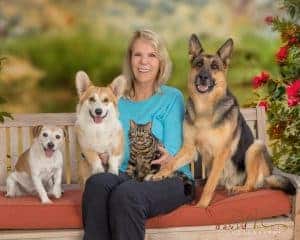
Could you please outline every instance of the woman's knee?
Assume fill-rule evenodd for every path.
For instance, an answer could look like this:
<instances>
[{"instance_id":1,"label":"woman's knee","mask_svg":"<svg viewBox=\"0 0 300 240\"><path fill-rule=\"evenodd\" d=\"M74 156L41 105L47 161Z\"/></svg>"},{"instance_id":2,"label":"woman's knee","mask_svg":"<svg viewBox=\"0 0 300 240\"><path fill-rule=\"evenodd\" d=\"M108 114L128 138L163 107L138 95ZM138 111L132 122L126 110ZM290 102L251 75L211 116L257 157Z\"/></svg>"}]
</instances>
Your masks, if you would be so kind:
<instances>
[{"instance_id":1,"label":"woman's knee","mask_svg":"<svg viewBox=\"0 0 300 240\"><path fill-rule=\"evenodd\" d=\"M141 198L139 195L137 190L131 180L120 185L113 190L111 194L109 202L109 206L112 211L116 210L117 211L127 211L131 209L132 208L137 208L137 206L141 208L143 207L143 202Z\"/></svg>"},{"instance_id":2,"label":"woman's knee","mask_svg":"<svg viewBox=\"0 0 300 240\"><path fill-rule=\"evenodd\" d=\"M92 193L93 195L96 194L103 194L106 192L110 192L113 186L115 186L118 182L118 176L114 175L110 173L100 173L90 176L87 180L85 186L84 194L88 194Z\"/></svg>"}]
</instances>

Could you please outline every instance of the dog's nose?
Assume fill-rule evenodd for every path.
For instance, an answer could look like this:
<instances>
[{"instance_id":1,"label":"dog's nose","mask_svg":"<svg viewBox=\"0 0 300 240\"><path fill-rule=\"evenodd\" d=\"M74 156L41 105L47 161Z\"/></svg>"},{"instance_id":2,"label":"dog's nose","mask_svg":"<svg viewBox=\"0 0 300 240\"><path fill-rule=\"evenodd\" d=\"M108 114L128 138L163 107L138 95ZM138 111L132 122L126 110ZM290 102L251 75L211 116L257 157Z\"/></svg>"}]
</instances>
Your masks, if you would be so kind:
<instances>
[{"instance_id":1,"label":"dog's nose","mask_svg":"<svg viewBox=\"0 0 300 240\"><path fill-rule=\"evenodd\" d=\"M201 73L199 74L199 78L201 82L206 82L210 77L210 75L206 72Z\"/></svg>"},{"instance_id":2,"label":"dog's nose","mask_svg":"<svg viewBox=\"0 0 300 240\"><path fill-rule=\"evenodd\" d=\"M97 108L96 110L95 108L95 114L97 115L101 115L102 113L102 109L101 108Z\"/></svg>"},{"instance_id":3,"label":"dog's nose","mask_svg":"<svg viewBox=\"0 0 300 240\"><path fill-rule=\"evenodd\" d=\"M54 143L50 142L47 144L47 146L49 149L53 149L54 147Z\"/></svg>"}]
</instances>

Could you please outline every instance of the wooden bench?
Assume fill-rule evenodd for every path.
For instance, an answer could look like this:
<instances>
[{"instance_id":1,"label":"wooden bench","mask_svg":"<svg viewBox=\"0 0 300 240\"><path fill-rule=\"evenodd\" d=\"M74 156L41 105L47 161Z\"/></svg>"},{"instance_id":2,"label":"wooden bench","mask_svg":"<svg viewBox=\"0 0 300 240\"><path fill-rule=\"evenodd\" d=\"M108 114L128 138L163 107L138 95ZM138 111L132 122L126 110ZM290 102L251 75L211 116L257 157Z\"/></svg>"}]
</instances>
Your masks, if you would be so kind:
<instances>
[{"instance_id":1,"label":"wooden bench","mask_svg":"<svg viewBox=\"0 0 300 240\"><path fill-rule=\"evenodd\" d=\"M9 171L13 170L15 164L20 153L29 147L32 140L31 131L31 127L42 124L52 124L66 127L68 132L68 137L64 149L64 172L63 177L64 187L73 186L77 184L77 163L79 159L79 151L74 132L74 123L76 117L74 113L39 113L37 114L14 114L14 120L7 119L3 124L0 124L0 190L4 191L6 178ZM215 226L183 227L159 229L146 229L146 240L158 240L167 239L172 240L187 239L191 240L236 239L283 239L300 239L300 195L298 190L296 195L293 199L293 209L290 216L281 216L273 218L248 222L248 229L243 229L239 228L239 223L235 224L226 224ZM76 229L38 230L32 230L0 230L0 239L82 239L82 229ZM256 137L266 141L266 119L264 110L261 108L251 109L241 109L244 116ZM287 174L299 189L299 177L293 175ZM200 176L194 170L195 167L193 163L192 170L196 177ZM202 176L206 175L203 170Z\"/></svg>"}]
</instances>

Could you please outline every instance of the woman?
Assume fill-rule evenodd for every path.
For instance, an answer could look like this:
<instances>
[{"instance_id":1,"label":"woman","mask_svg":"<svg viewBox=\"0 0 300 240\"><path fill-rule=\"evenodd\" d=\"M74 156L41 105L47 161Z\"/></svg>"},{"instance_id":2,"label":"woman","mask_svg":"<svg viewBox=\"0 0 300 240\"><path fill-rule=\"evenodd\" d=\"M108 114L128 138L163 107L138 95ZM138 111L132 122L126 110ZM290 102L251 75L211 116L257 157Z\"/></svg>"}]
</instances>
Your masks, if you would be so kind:
<instances>
[{"instance_id":1,"label":"woman","mask_svg":"<svg viewBox=\"0 0 300 240\"><path fill-rule=\"evenodd\" d=\"M183 180L179 177L175 177L156 182L152 181L139 182L128 177L125 173L128 164L129 154L128 132L130 119L140 124L152 121L152 132L163 144L164 148L160 147L161 157L151 163L162 165L171 160L179 150L182 143L182 124L184 112L183 96L176 88L164 86L170 75L171 65L166 48L156 33L149 30L141 30L134 33L128 48L123 70L123 74L128 81L126 90L123 97L119 100L120 119L124 128L125 138L125 153L124 160L120 168L119 176L108 173L104 173L93 175L87 180L83 197L83 215L84 239L90 240L95 239L107 240L112 239L144 240L146 219L161 214L167 213L192 200L192 194L185 194ZM186 176L192 179L189 167L186 166L179 170Z\"/></svg>"}]
</instances>

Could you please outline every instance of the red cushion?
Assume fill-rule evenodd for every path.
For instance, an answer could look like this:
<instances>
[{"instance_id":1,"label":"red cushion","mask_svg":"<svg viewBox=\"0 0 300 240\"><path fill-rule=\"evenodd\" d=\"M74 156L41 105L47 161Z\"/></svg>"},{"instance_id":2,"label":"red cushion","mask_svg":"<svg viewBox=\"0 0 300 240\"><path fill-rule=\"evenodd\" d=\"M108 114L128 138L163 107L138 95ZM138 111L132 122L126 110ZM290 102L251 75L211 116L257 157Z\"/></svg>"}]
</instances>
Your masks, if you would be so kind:
<instances>
[{"instance_id":1,"label":"red cushion","mask_svg":"<svg viewBox=\"0 0 300 240\"><path fill-rule=\"evenodd\" d=\"M229 196L226 191L217 190L209 207L205 208L199 208L194 205L185 205L167 214L147 220L147 228L164 228L169 227L192 226L223 224L235 223L283 215L289 214L291 211L291 201L290 197L281 191L277 191L268 189L259 190L259 191ZM197 199L199 199L201 189L197 188Z\"/></svg>"},{"instance_id":2,"label":"red cushion","mask_svg":"<svg viewBox=\"0 0 300 240\"><path fill-rule=\"evenodd\" d=\"M291 201L289 197L281 191L269 190L259 190L259 191L232 196L228 196L226 192L222 191L217 191L211 205L205 209L196 207L192 205L185 205L170 213L149 219L146 223L146 228L162 228L169 227L192 226L220 224L228 223L241 222L257 219L288 214L291 212ZM0 229L43 229L82 228L81 217L81 198L82 194L80 190L67 190L61 199L54 199L54 204L42 205L37 197L29 197L8 198L4 197L4 193L0 193ZM200 191L198 188L198 196Z\"/></svg>"}]
</instances>

